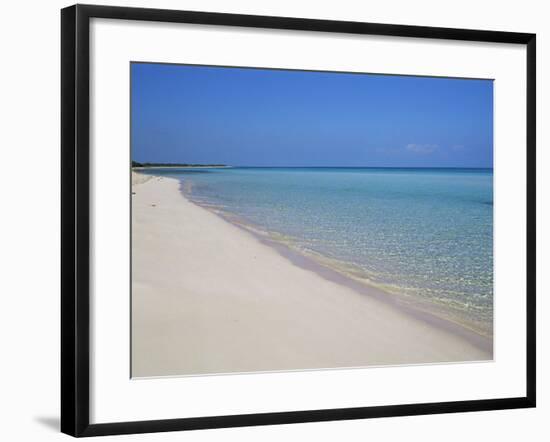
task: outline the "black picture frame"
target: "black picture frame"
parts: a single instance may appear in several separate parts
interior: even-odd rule
[[[475,411],[535,407],[536,400],[536,184],[536,34],[523,33],[352,22],[201,12],[85,5],[75,5],[61,10],[61,431],[76,437],[277,424]],[[90,292],[90,235],[89,104],[90,18],[102,18],[230,26],[354,34],[507,43],[526,45],[527,111],[526,141],[527,145],[527,269],[526,396],[495,399],[366,407],[187,418],[176,419],[90,424],[90,372]]]

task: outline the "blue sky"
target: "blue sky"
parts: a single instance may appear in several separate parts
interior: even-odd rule
[[[493,167],[493,81],[477,80],[255,69],[137,63],[131,63],[131,106],[132,160],[143,162],[219,163],[237,166],[361,166],[384,167]]]

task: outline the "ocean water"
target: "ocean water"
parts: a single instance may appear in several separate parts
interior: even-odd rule
[[[492,335],[493,300],[493,169],[275,168],[226,168],[222,169],[153,169],[149,173],[175,176],[182,181],[181,188],[185,195],[199,204],[237,219],[261,234],[281,242],[349,276],[377,286],[407,302],[461,323],[486,335]]]

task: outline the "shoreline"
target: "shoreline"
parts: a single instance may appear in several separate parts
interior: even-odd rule
[[[263,244],[275,250],[293,264],[306,270],[314,272],[323,278],[349,288],[363,295],[372,297],[378,300],[389,304],[429,324],[447,328],[463,336],[481,349],[492,352],[492,335],[487,335],[476,329],[451,318],[435,313],[436,308],[444,308],[426,300],[414,299],[408,303],[402,295],[391,293],[369,281],[354,277],[316,259],[312,256],[297,250],[286,243],[257,232],[253,225],[239,219],[237,215],[206,204],[197,203],[186,196],[182,187],[180,186],[182,197],[194,204],[212,213],[238,228],[250,234]]]
[[[369,366],[476,361],[491,361],[493,356],[492,340],[459,324],[405,304],[380,289],[355,280],[300,253],[283,244],[257,234],[191,201],[180,191],[179,180],[154,176],[145,183],[133,184],[134,196],[133,242],[132,375],[138,377],[335,368]],[[211,236],[214,244],[181,231],[176,238],[168,233],[169,241],[163,246],[166,235],[159,227],[180,231],[178,222],[192,219],[205,225],[186,227]],[[207,269],[225,279],[216,284],[196,279],[196,274],[182,272],[176,264],[180,261],[189,263],[202,273]],[[158,216],[160,204],[146,204],[153,200],[163,200],[171,217]],[[225,341],[224,356],[212,355],[221,350],[213,336]],[[273,344],[264,348],[264,341],[249,334],[255,331]],[[166,255],[174,260],[168,266],[177,266],[166,272]],[[183,349],[180,354],[172,354],[172,344]],[[144,262],[153,264],[161,258],[164,265],[143,266]],[[232,260],[219,262],[220,252]],[[143,245],[144,235],[153,236]],[[172,317],[174,309],[184,313]],[[190,255],[200,255],[196,263]],[[216,230],[205,229],[206,223]],[[201,317],[189,317],[194,312]]]
[[[460,320],[454,311],[443,305],[411,295],[407,296],[397,292],[387,290],[383,284],[378,284],[364,277],[352,275],[338,265],[339,261],[333,258],[324,257],[319,253],[319,257],[305,251],[299,250],[289,241],[284,241],[273,236],[272,233],[279,234],[275,232],[269,232],[236,214],[212,204],[194,200],[186,192],[181,181],[180,190],[183,198],[223,219],[227,222],[252,235],[259,241],[276,250],[294,264],[308,270],[312,271],[329,280],[334,281],[360,292],[397,306],[432,323],[449,323],[459,331],[465,329],[473,335],[473,339],[478,341],[477,335],[491,342],[481,345],[485,348],[492,348],[493,329],[480,322]],[[339,262],[345,266],[347,264]]]
[[[231,168],[234,166],[224,165],[215,166],[217,165],[210,166],[206,165],[201,165],[199,166],[132,166],[132,171],[136,173],[140,170],[155,169],[224,169]]]
[[[349,288],[363,295],[368,296],[403,310],[406,314],[411,315],[429,324],[444,327],[463,336],[481,349],[492,352],[492,338],[483,334],[465,325],[446,317],[439,316],[428,309],[424,310],[420,306],[419,301],[415,300],[408,304],[398,295],[386,291],[368,282],[363,282],[327,265],[317,261],[312,257],[295,250],[286,244],[260,235],[220,215],[223,219],[248,232],[264,244],[274,249],[293,264],[306,270],[314,272],[323,278]]]

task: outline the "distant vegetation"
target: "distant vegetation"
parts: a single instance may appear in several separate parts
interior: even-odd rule
[[[179,163],[155,163],[147,162],[139,163],[141,162],[132,161],[132,167],[228,167],[224,164],[201,164]]]

